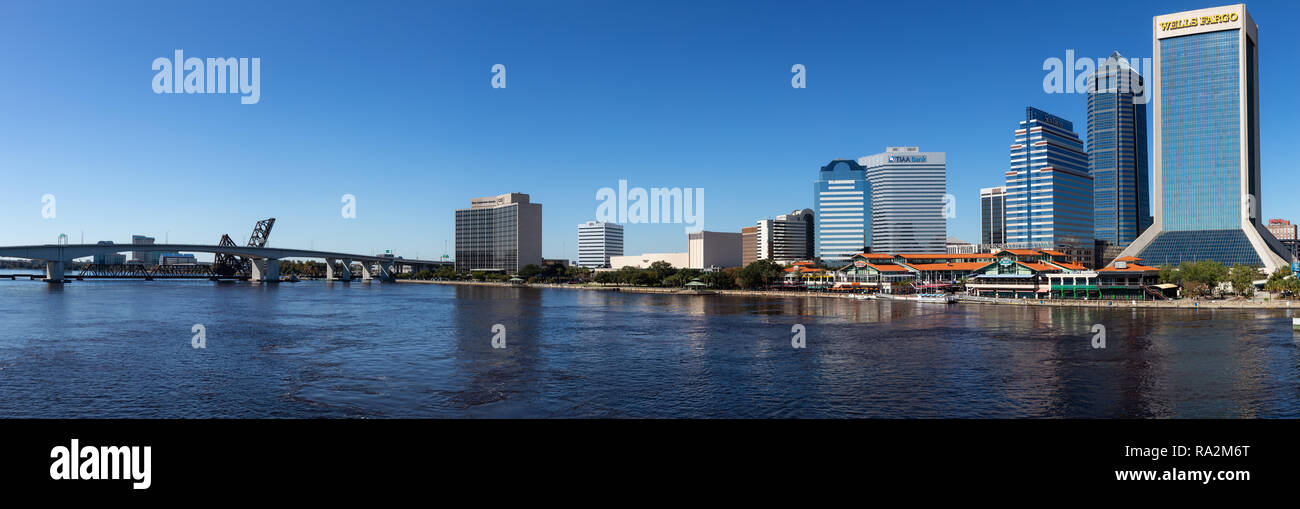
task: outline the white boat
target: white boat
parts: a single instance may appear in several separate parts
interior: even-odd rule
[[[935,294],[917,294],[914,299],[918,302],[951,304],[956,302],[955,296],[948,294],[939,293]]]
[[[857,300],[875,300],[877,295],[873,294],[855,294],[854,297]]]

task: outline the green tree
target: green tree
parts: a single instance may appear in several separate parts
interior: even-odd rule
[[[1164,264],[1159,267],[1159,282],[1162,284],[1180,284],[1182,281],[1182,277],[1177,268],[1169,264]]]
[[[785,268],[769,259],[761,259],[747,265],[736,273],[736,278],[741,287],[748,289],[763,287],[782,277]]]
[[[718,289],[732,289],[736,288],[736,277],[733,272],[729,272],[725,271],[707,272],[700,274],[699,278],[701,282],[708,284],[711,288]]]
[[[1258,270],[1253,266],[1239,263],[1233,266],[1228,277],[1236,294],[1242,296],[1251,296],[1254,292],[1254,281],[1259,277]]]

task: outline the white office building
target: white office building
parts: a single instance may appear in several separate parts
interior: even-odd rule
[[[615,223],[589,221],[578,225],[578,265],[589,268],[603,268],[610,267],[611,257],[623,256],[624,240],[624,230],[622,225]]]
[[[781,264],[785,264],[814,259],[814,212],[810,209],[804,209],[781,215],[773,219],[758,220],[754,239],[757,259],[769,259]]]
[[[944,253],[947,236],[945,206],[946,184],[946,161],[944,152],[922,152],[916,147],[887,147],[885,152],[860,158],[857,163],[865,169],[870,186],[870,236],[872,253]]]

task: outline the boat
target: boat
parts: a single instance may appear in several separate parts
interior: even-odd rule
[[[852,297],[857,300],[876,300],[876,294],[856,294]]]
[[[942,293],[932,293],[928,294],[917,294],[914,299],[918,302],[933,303],[939,303],[952,304],[957,301],[954,295]]]

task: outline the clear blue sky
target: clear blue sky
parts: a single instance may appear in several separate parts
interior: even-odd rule
[[[0,9],[0,245],[54,243],[57,236],[125,242],[135,233],[178,242],[215,243],[223,232],[243,243],[258,218],[278,217],[271,245],[369,253],[388,249],[405,256],[437,257],[453,236],[453,212],[474,197],[519,191],[544,204],[544,256],[576,258],[576,224],[595,217],[597,190],[626,178],[631,186],[705,188],[705,228],[733,232],[761,218],[811,206],[811,186],[818,168],[835,158],[857,158],[896,144],[948,152],[948,188],[959,200],[948,234],[973,242],[978,236],[978,188],[1001,184],[1014,127],[1029,104],[1067,118],[1084,134],[1085,96],[1044,94],[1042,61],[1074,49],[1079,56],[1151,57],[1151,16],[1222,3],[1185,2],[724,2],[38,2],[5,0]],[[1300,220],[1300,200],[1294,199],[1300,155],[1300,100],[1297,96],[1300,6],[1290,0],[1247,3],[1260,28],[1263,215]],[[152,61],[179,49],[195,57],[260,57],[261,103],[241,106],[236,95],[157,95],[151,90]],[[626,252],[686,250],[682,225],[628,225]],[[357,196],[357,219],[340,218],[341,195]],[[507,89],[491,89],[492,65],[507,65]],[[792,90],[790,67],[807,66],[807,89]],[[55,194],[57,218],[41,218],[41,195]]]

